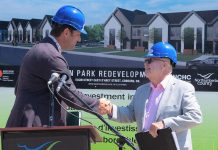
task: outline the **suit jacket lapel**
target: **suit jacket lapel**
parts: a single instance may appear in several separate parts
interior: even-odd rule
[[[57,51],[59,51],[58,48],[57,44],[53,41],[55,40],[52,40],[52,38],[48,36],[46,37],[41,41],[39,42],[42,43],[49,43],[54,46]],[[65,58],[64,58],[62,54],[61,54],[63,61],[65,61],[66,64],[68,69],[69,69],[69,67],[68,63]]]
[[[151,88],[149,83],[145,88],[141,98],[142,98],[142,103],[141,101],[139,108],[138,106],[139,110],[143,110],[141,111],[137,111],[141,113],[139,116],[142,116],[140,121],[142,122],[138,124],[141,125],[140,129],[138,130],[142,131],[145,121],[146,109],[146,101],[148,101],[151,91]]]
[[[151,87],[150,86],[146,88],[144,92],[143,101],[140,107],[142,107],[140,108],[144,111],[143,114],[145,114],[146,108],[146,103],[148,100],[151,93]]]
[[[170,97],[172,92],[173,92],[173,87],[175,83],[174,77],[171,77],[169,80],[165,90],[160,101],[157,112],[156,117],[156,121],[157,121],[159,117],[161,112],[162,112],[164,108],[163,106],[165,106],[166,102],[167,101],[168,101]]]

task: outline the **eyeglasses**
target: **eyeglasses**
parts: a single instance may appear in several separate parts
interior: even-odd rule
[[[150,64],[155,61],[161,61],[166,62],[164,60],[155,58],[147,58],[149,59],[145,59],[144,62],[144,63],[149,64]]]

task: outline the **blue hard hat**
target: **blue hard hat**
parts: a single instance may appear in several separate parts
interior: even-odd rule
[[[157,42],[159,43],[155,43],[150,49],[148,53],[149,54],[147,54],[143,57],[148,58],[169,58],[175,65],[177,62],[177,54],[175,49],[171,44],[164,42]]]
[[[88,34],[87,33],[84,28],[85,21],[85,17],[81,10],[78,9],[78,8],[71,6],[67,5],[69,6],[64,6],[59,9],[56,13],[54,17],[52,18],[52,22],[53,21],[58,24],[65,24],[73,27],[77,30],[84,34]]]

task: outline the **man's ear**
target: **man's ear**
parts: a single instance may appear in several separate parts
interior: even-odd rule
[[[63,31],[64,36],[67,36],[70,32],[69,28],[65,28]]]

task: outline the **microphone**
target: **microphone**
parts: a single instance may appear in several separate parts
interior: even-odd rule
[[[49,86],[51,84],[58,79],[59,75],[59,74],[55,72],[53,73],[52,73],[50,78],[48,82],[47,83]]]
[[[69,75],[66,73],[62,73],[60,76],[62,77],[60,78],[59,83],[57,87],[56,92],[59,92],[62,87],[62,86],[67,82],[65,81],[69,79]]]

